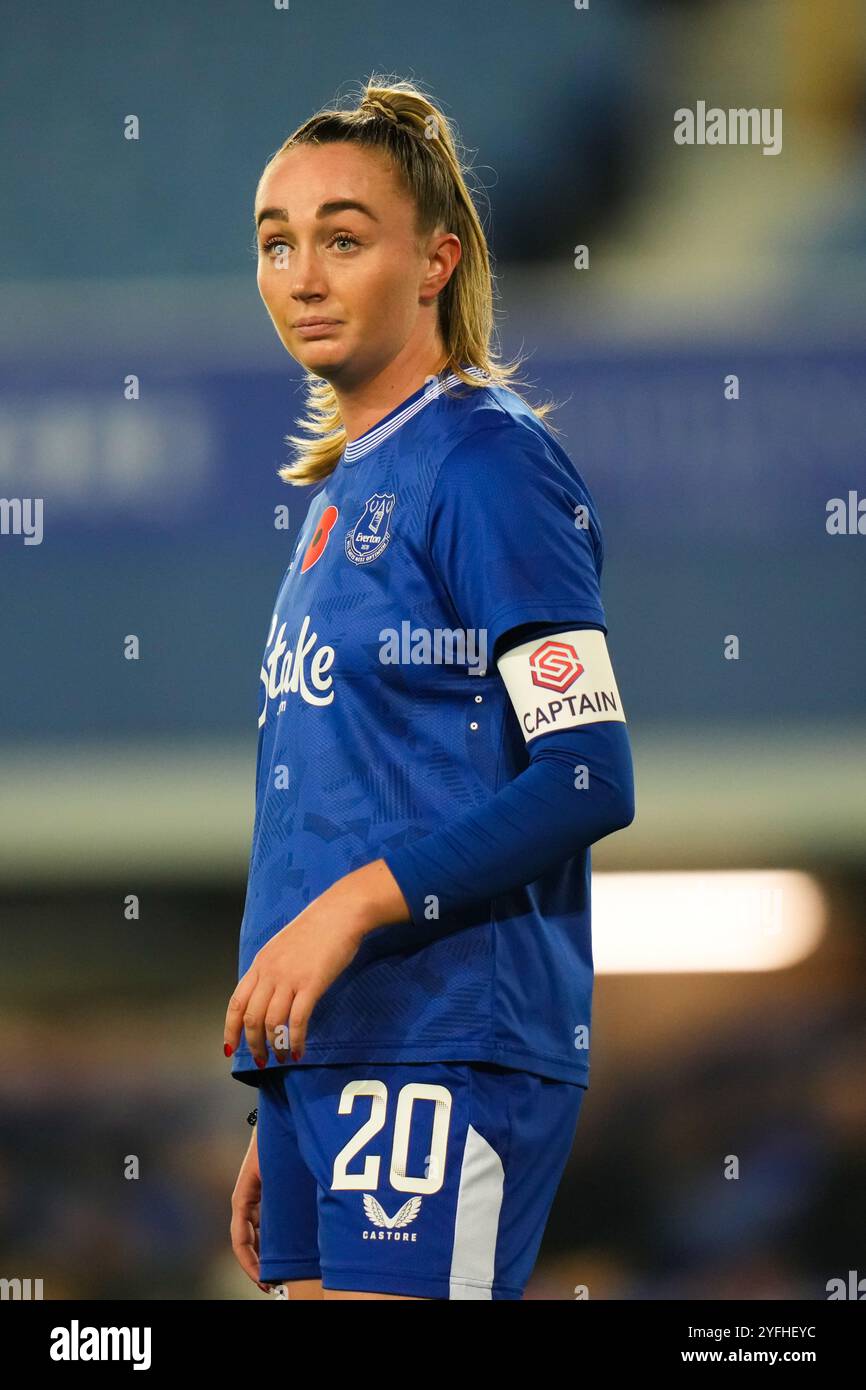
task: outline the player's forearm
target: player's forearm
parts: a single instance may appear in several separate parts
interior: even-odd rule
[[[326,893],[332,901],[335,912],[343,913],[359,936],[364,936],[378,927],[410,921],[410,909],[396,880],[383,859],[378,859],[342,877]]]
[[[530,767],[481,806],[421,838],[341,878],[329,891],[335,909],[361,937],[384,925],[426,919],[428,901],[435,900],[438,913],[458,909],[533,881],[558,863],[632,822],[634,815],[633,769],[627,727],[620,722],[595,724],[550,737],[544,749],[535,751]],[[574,777],[581,765],[586,775]]]
[[[620,722],[601,722],[550,736],[543,750],[537,750],[529,767],[482,806],[463,815],[423,837],[386,854],[386,860],[410,909],[411,920],[420,925],[433,911],[436,918],[525,885],[610,833],[630,824],[635,815],[632,759],[626,725]]]

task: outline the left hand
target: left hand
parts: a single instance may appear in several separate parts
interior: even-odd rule
[[[288,1023],[289,1049],[297,1061],[303,1054],[309,1018],[318,1000],[355,957],[365,934],[361,921],[342,902],[340,912],[327,892],[318,897],[261,948],[230,998],[225,1022],[225,1042],[235,1051],[240,1041],[242,1027],[255,1060],[267,1061],[265,1038],[280,1062],[286,1060],[285,1037],[281,1032],[282,1052],[275,1045],[275,1029]]]

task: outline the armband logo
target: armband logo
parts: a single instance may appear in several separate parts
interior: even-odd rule
[[[538,735],[605,721],[626,722],[603,631],[588,628],[566,630],[543,640],[536,639],[508,650],[496,662],[527,743]]]
[[[529,663],[533,684],[562,693],[569,688],[584,670],[574,647],[569,644],[549,639],[531,655]]]

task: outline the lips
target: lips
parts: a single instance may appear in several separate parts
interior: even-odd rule
[[[309,341],[319,340],[332,336],[337,328],[341,325],[340,321],[317,319],[310,321],[300,321],[295,324],[293,331],[297,337]]]

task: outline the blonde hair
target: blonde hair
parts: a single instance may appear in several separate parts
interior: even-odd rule
[[[371,75],[354,110],[324,109],[305,121],[274,154],[268,164],[284,152],[303,144],[353,142],[363,147],[382,150],[397,169],[402,182],[416,205],[416,234],[423,239],[439,225],[458,235],[462,256],[438,299],[438,326],[447,357],[440,375],[456,374],[467,387],[504,386],[514,391],[521,360],[502,363],[492,345],[494,330],[494,281],[485,234],[466,180],[454,130],[445,116],[414,83]],[[282,481],[302,487],[324,479],[336,468],[347,442],[336,393],[330,383],[308,372],[305,417],[298,422],[305,435],[286,435],[285,442],[296,447],[294,461],[277,471]],[[542,422],[558,404],[550,401],[537,406],[524,402]],[[482,370],[484,378],[468,373],[466,366]]]

